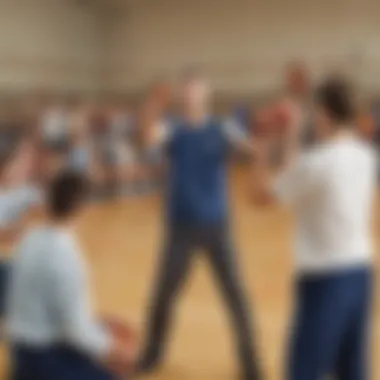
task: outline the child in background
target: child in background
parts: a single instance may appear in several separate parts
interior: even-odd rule
[[[90,118],[91,108],[88,106],[84,105],[75,109],[72,114],[70,119],[71,143],[68,165],[69,168],[88,176],[92,180],[94,176],[93,146],[90,134]]]
[[[42,114],[40,126],[41,128],[41,136],[42,140],[50,149],[58,154],[61,152],[66,152],[69,142],[69,116],[67,108],[63,105],[58,103],[52,105],[44,110]]]
[[[113,180],[117,189],[117,193],[123,194],[133,192],[136,179],[137,156],[134,141],[134,122],[131,113],[127,108],[114,106],[111,110],[109,117],[109,124],[110,132],[108,138],[108,147],[110,159],[110,169],[113,173]]]
[[[111,112],[109,108],[104,106],[97,106],[91,113],[90,121],[91,135],[93,143],[94,164],[96,185],[96,193],[102,198],[115,194],[115,164],[118,158],[118,153],[113,143],[112,131],[110,121]]]

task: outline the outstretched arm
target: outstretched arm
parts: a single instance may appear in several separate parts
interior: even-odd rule
[[[276,143],[277,137],[272,134],[263,134],[255,139],[254,144],[255,148],[254,150],[255,154],[253,162],[252,172],[253,192],[253,199],[256,204],[263,204],[272,203],[279,195],[281,198],[282,188],[291,188],[294,184],[292,178],[293,174],[296,170],[299,154],[299,136],[300,118],[294,117],[286,127],[285,132],[282,136],[281,143],[281,155],[278,166],[272,165],[271,158],[275,149],[279,147]],[[293,191],[289,190],[290,194]]]
[[[11,225],[5,226],[0,226],[0,241],[2,245],[10,245],[14,243],[20,236],[24,229],[24,225],[20,223],[16,223]]]
[[[223,132],[227,140],[232,147],[236,150],[244,153],[250,155],[254,154],[255,147],[248,132],[245,130],[244,126],[237,121],[231,118],[227,120],[223,123]]]
[[[148,162],[152,164],[161,163],[166,148],[170,140],[171,136],[171,132],[167,123],[161,120],[157,120],[146,126],[145,125],[144,131],[143,148],[144,154]]]
[[[38,187],[32,186],[26,186],[12,190],[8,195],[8,199],[3,200],[4,203],[0,211],[0,242],[3,244],[13,244],[21,234],[22,234],[31,218],[38,217],[42,214],[44,203],[44,195]]]

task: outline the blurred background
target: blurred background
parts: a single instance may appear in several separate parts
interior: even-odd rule
[[[374,0],[303,0],[222,0],[192,0],[0,0],[0,23],[2,30],[0,41],[0,123],[2,131],[16,128],[25,130],[72,128],[78,130],[81,123],[82,134],[108,128],[109,123],[130,136],[137,135],[142,116],[147,114],[144,104],[150,99],[162,99],[157,113],[161,113],[169,101],[170,83],[185,65],[199,65],[209,76],[215,89],[216,110],[244,118],[246,124],[253,121],[255,107],[284,92],[284,69],[291,60],[304,61],[314,83],[323,75],[336,72],[348,74],[360,90],[363,112],[372,119],[374,129],[379,118],[380,62],[378,15],[380,4]],[[58,126],[42,126],[45,113],[61,107]],[[125,168],[123,175],[131,177],[132,168]],[[81,114],[81,122],[74,122],[71,116]],[[129,143],[136,145],[135,136]]]
[[[220,95],[228,97],[262,95],[278,89],[282,66],[291,59],[300,58],[307,60],[316,74],[333,69],[351,70],[367,92],[375,94],[379,85],[378,13],[380,5],[375,0],[323,0],[319,1],[281,0],[205,0],[181,1],[167,0],[0,0],[2,32],[0,43],[1,71],[0,82],[3,95],[39,91],[44,91],[53,94],[100,95],[128,95],[134,97],[159,76],[172,75],[185,64],[192,63],[202,64],[208,71]]]

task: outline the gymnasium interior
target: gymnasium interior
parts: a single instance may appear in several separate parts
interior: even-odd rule
[[[357,86],[363,111],[371,114],[371,127],[363,132],[380,150],[380,2],[374,0],[34,0],[0,0],[0,134],[26,134],[37,128],[36,114],[48,104],[91,105],[95,107],[126,108],[129,116],[138,118],[143,103],[162,84],[172,83],[184,67],[195,64],[203,68],[213,88],[215,114],[236,116],[242,108],[250,115],[263,104],[280,96],[284,90],[284,71],[290,61],[303,61],[307,66],[313,82],[332,72],[345,73]],[[147,168],[129,167],[117,177],[127,189],[116,196],[95,197],[89,204],[77,230],[90,267],[97,311],[102,315],[114,314],[131,323],[139,336],[143,337],[147,310],[163,240],[164,187],[158,174]],[[293,215],[286,207],[278,204],[258,209],[250,200],[250,166],[246,158],[234,154],[229,165],[229,180],[231,207],[231,221],[239,264],[251,308],[262,362],[269,380],[282,380],[293,302],[293,254],[292,249]],[[195,260],[177,306],[166,359],[161,370],[146,377],[147,380],[237,380],[238,368],[228,316],[207,262],[199,255]],[[373,380],[380,379],[380,295],[376,290],[373,314]],[[373,232],[377,246],[376,271],[380,271],[379,248],[380,208],[376,205]],[[8,349],[5,342],[1,345],[0,378],[6,380],[9,369]],[[97,181],[101,182],[108,175],[100,169]]]

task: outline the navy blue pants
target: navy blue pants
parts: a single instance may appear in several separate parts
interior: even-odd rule
[[[53,347],[46,349],[33,349],[25,346],[15,345],[12,350],[12,372],[11,379],[14,380],[117,380],[114,376],[109,373],[102,367],[87,357],[70,349],[62,347]]]
[[[299,279],[297,286],[297,300],[298,304],[295,319],[295,324],[291,344],[287,376],[287,380],[323,380],[328,375],[334,376],[334,380],[366,380],[370,378],[368,371],[369,347],[369,331],[371,302],[372,274],[369,268],[360,268],[318,276],[309,276]]]

